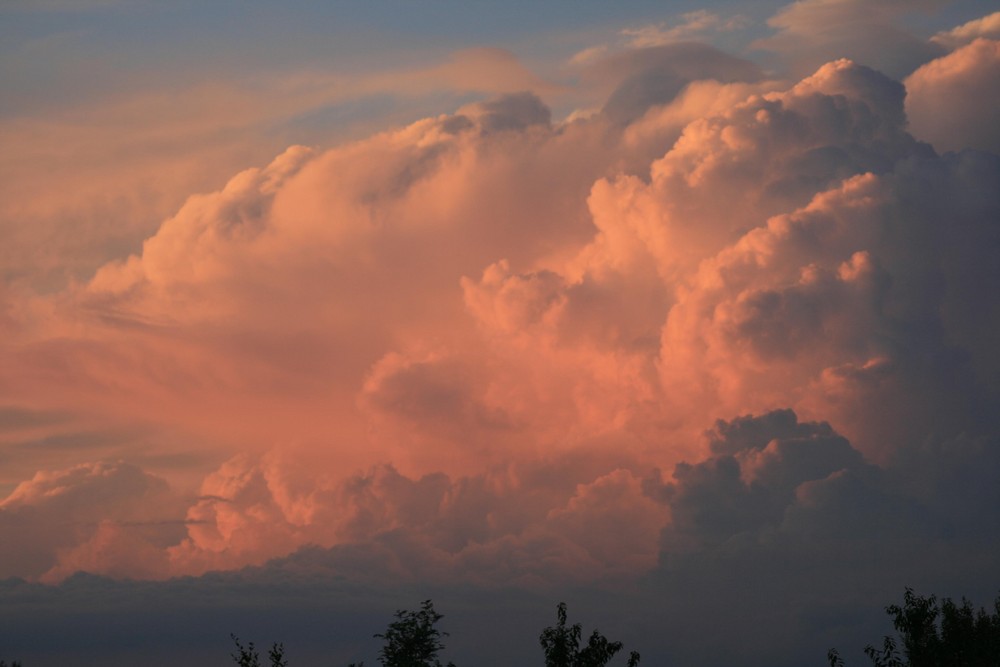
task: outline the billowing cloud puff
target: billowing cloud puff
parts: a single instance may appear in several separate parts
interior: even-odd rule
[[[794,404],[801,400],[818,414],[840,414],[854,441],[869,453],[919,435],[920,429],[957,433],[968,420],[982,424],[975,373],[995,362],[988,346],[968,339],[976,318],[994,319],[993,310],[977,308],[969,267],[952,263],[950,256],[964,256],[975,237],[988,244],[997,232],[982,217],[997,204],[983,202],[983,208],[956,219],[971,227],[951,236],[940,233],[935,212],[923,215],[897,192],[920,190],[922,183],[962,166],[918,162],[896,176],[857,175],[791,215],[777,216],[703,264],[668,318],[663,340],[665,381],[698,375],[694,387],[712,387],[717,398],[739,410],[753,385],[755,401]],[[866,416],[865,404],[883,393],[887,399],[879,411],[897,410],[893,435],[878,428],[878,415]],[[942,183],[960,198],[967,187],[981,193],[980,186],[952,176]],[[997,272],[977,273],[978,279],[994,284]],[[951,404],[956,391],[965,397],[965,405]],[[856,420],[867,421],[866,427],[847,426]],[[913,326],[916,321],[928,323],[926,330]],[[928,288],[940,284],[940,294]],[[900,382],[912,388],[902,393]]]
[[[923,65],[905,80],[907,91],[906,108],[914,135],[930,142],[940,151],[954,151],[971,148],[1000,153],[1000,132],[995,121],[996,112],[1000,104],[1000,40],[979,38],[947,55]],[[994,21],[1000,25],[1000,13],[996,13]]]
[[[592,248],[608,262],[630,242],[652,254],[664,279],[676,280],[678,271],[690,271],[698,261],[741,232],[759,226],[768,216],[806,202],[813,194],[855,173],[888,170],[896,160],[919,149],[903,128],[903,89],[899,84],[871,70],[846,61],[829,64],[787,92],[753,96],[721,114],[690,123],[669,153],[651,165],[651,184],[634,177],[598,182],[591,193],[591,209],[601,233]]]
[[[712,457],[697,464],[680,463],[673,472],[673,481],[665,485],[661,491],[671,509],[672,522],[664,534],[666,559],[687,551],[719,547],[727,541],[760,540],[781,529],[803,502],[811,508],[826,486],[841,484],[846,477],[865,479],[876,473],[856,449],[824,423],[799,423],[794,412],[786,410],[769,413],[758,417],[746,416],[727,422],[720,421],[708,435]]]
[[[800,403],[821,416],[830,404],[818,405],[817,388],[849,367],[866,368],[872,380],[894,370],[900,380],[911,372],[925,374],[929,387],[939,387],[946,375],[953,388],[920,399],[911,391],[900,412],[944,400],[955,391],[972,392],[979,363],[992,363],[988,345],[974,344],[975,365],[958,363],[957,349],[971,343],[972,318],[994,318],[994,308],[977,309],[969,266],[952,263],[951,257],[979,255],[974,246],[993,243],[996,231],[988,221],[996,203],[990,195],[996,175],[986,156],[941,161],[904,131],[903,87],[878,73],[846,61],[829,64],[787,92],[756,96],[720,116],[691,123],[670,152],[652,165],[649,184],[633,176],[597,182],[589,201],[599,233],[575,267],[599,283],[602,275],[627,272],[630,286],[666,283],[666,309],[658,364],[665,400],[689,410],[701,405],[724,414]],[[951,190],[957,232],[949,235],[940,226],[942,213],[921,194],[930,179]],[[938,428],[951,429],[981,409],[970,404],[969,412],[933,409]],[[889,445],[883,434],[869,436],[841,423],[869,454]],[[915,320],[941,323],[915,338]],[[942,280],[946,297],[923,286]],[[969,160],[985,167],[966,179]],[[979,279],[996,280],[995,272],[988,270]],[[990,264],[975,262],[979,273]],[[572,310],[572,298],[559,311]]]

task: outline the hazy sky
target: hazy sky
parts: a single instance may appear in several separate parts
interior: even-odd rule
[[[890,629],[881,610],[907,587],[987,603],[1000,585],[1000,124],[1000,15],[994,2],[826,0],[701,2],[207,2],[10,0],[0,7],[0,571],[0,659],[42,665],[224,664],[232,631],[261,645],[284,639],[294,667],[376,659],[375,639],[394,611],[433,597],[451,635],[449,660],[486,667],[542,662],[536,638],[562,599],[587,630],[595,625],[643,654],[645,665],[820,665],[832,645],[850,659]]]

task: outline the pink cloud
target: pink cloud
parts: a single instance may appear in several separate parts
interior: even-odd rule
[[[932,41],[951,49],[957,49],[970,43],[980,38],[996,39],[1000,38],[1000,12],[993,13],[973,20],[947,31],[943,31],[932,37]]]
[[[4,530],[22,536],[32,555],[5,554],[6,571],[56,581],[81,568],[115,576],[162,577],[261,564],[315,544],[328,571],[349,575],[485,582],[622,581],[655,567],[669,551],[733,537],[730,529],[780,530],[785,510],[802,517],[833,502],[833,522],[849,490],[871,471],[863,457],[888,465],[928,432],[951,439],[971,424],[988,432],[998,358],[991,337],[1000,316],[979,290],[1000,284],[993,260],[996,160],[974,153],[942,158],[907,132],[903,85],[876,71],[841,58],[794,84],[740,82],[760,74],[754,66],[717,54],[717,71],[683,60],[672,94],[636,104],[616,120],[611,112],[560,123],[532,93],[512,93],[324,151],[292,147],[264,167],[242,171],[216,192],[193,196],[132,255],[105,264],[89,282],[46,296],[5,292],[4,403],[77,411],[109,420],[123,413],[161,437],[204,444],[200,486],[173,486],[132,464],[97,464],[39,475],[17,487],[0,507]],[[769,438],[726,454],[718,450],[748,412]],[[628,75],[660,66],[669,50],[620,58]],[[150,534],[147,528],[168,505],[173,528]],[[717,419],[729,419],[714,441],[700,436]],[[975,42],[944,58],[966,59],[984,47]],[[659,484],[656,469],[676,471],[673,483]],[[713,73],[734,83],[696,81]],[[808,421],[788,424],[789,407]],[[54,529],[65,519],[76,527],[66,534]]]
[[[183,504],[163,479],[150,475],[134,465],[122,463],[80,464],[68,469],[37,472],[32,479],[21,483],[0,503],[0,519],[5,537],[0,557],[3,576],[31,576],[56,581],[79,569],[129,576],[160,575],[161,571],[153,565],[144,566],[136,551],[162,559],[162,549],[182,536]]]
[[[995,113],[1000,103],[1000,41],[979,38],[947,55],[923,65],[905,80],[907,90],[906,109],[914,135],[933,144],[940,151],[956,151],[967,147],[996,153],[1000,148],[1000,131],[996,130]]]

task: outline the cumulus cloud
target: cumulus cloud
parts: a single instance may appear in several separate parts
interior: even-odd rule
[[[939,151],[955,151],[972,148],[996,153],[1000,152],[1000,131],[996,130],[995,115],[1000,103],[1000,42],[995,39],[978,38],[946,55],[922,66],[904,80],[907,90],[906,109],[914,135],[929,142]],[[994,21],[1000,26],[1000,12]]]
[[[681,553],[719,547],[727,541],[760,540],[777,531],[804,506],[814,509],[826,486],[837,486],[847,477],[864,479],[874,474],[874,469],[849,442],[824,423],[799,423],[794,412],[785,410],[762,415],[741,417],[729,422],[719,421],[708,436],[712,456],[696,464],[682,463],[675,468],[672,482],[665,485],[661,492],[670,506],[672,519],[670,526],[664,533],[664,557],[670,559]],[[802,525],[810,529],[816,529],[815,522],[803,521]]]
[[[781,561],[797,563],[783,598],[812,571],[843,575],[847,566],[864,566],[851,595],[889,571],[889,559],[863,560],[883,547],[896,559],[921,543],[974,565],[994,542],[973,544],[974,516],[995,523],[995,488],[1000,310],[988,296],[1000,288],[997,258],[1000,164],[983,124],[964,121],[965,102],[936,92],[970,85],[993,90],[993,42],[982,38],[926,64],[903,83],[853,60],[835,58],[795,83],[766,80],[758,66],[703,45],[670,42],[602,57],[579,70],[606,88],[607,102],[598,114],[559,122],[539,95],[519,89],[326,150],[292,147],[263,167],[240,172],[218,191],[193,196],[132,254],[104,264],[89,281],[47,297],[4,291],[2,404],[26,406],[0,414],[13,427],[72,408],[108,418],[122,411],[177,438],[195,433],[211,456],[193,498],[134,464],[94,464],[38,475],[14,489],[0,507],[3,532],[28,548],[3,554],[4,572],[56,581],[79,569],[121,577],[163,577],[264,564],[261,576],[343,577],[369,585],[421,581],[538,587],[596,582],[610,589],[644,576],[666,597],[685,594],[685,580],[707,585],[724,570],[778,580]],[[781,38],[805,39],[827,25],[818,46],[840,51],[867,11],[877,34],[913,44],[890,29],[903,5],[841,2],[798,2],[775,19]],[[904,561],[925,582],[939,562],[930,557]],[[955,115],[920,116],[932,98],[950,101]],[[905,54],[907,64],[942,54],[926,44]],[[780,604],[771,620],[788,628],[795,611]],[[940,155],[950,140],[972,149]]]

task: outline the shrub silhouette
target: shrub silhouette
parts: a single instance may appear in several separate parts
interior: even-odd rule
[[[582,629],[579,623],[567,627],[567,617],[566,604],[562,601],[557,607],[557,626],[545,628],[540,635],[539,640],[545,655],[545,667],[604,667],[623,647],[623,643],[616,641],[610,641],[595,629],[589,638],[587,645],[581,648]],[[639,654],[634,651],[629,655],[628,667],[636,667],[640,660]]]
[[[976,611],[969,600],[963,598],[960,606],[947,597],[939,605],[936,596],[922,597],[906,587],[902,606],[890,605],[886,607],[887,614],[891,616],[902,645],[902,655],[897,640],[889,636],[884,637],[881,650],[869,644],[864,651],[875,667],[1000,667],[1000,596],[995,600],[993,614],[982,608]],[[831,649],[827,655],[830,667],[843,667],[844,663],[836,649]]]

